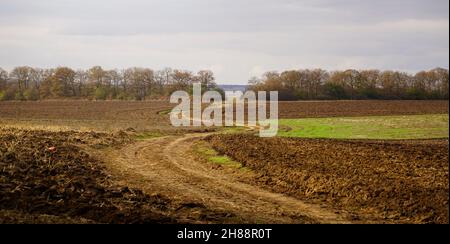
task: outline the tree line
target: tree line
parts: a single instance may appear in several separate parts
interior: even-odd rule
[[[190,71],[167,68],[155,71],[148,68],[131,68],[120,70],[115,69],[111,70],[106,70],[99,66],[95,66],[87,70],[76,70],[66,67],[60,67],[48,69],[35,68],[26,66],[15,67],[10,73],[0,67],[0,100],[31,100],[67,98],[80,99],[110,100],[114,99],[121,100],[134,100],[157,99],[167,98],[173,91],[180,90],[191,91],[192,87],[192,83],[200,82],[205,90],[219,90],[216,85],[214,76],[212,71],[206,70],[202,70],[195,73]]]
[[[194,73],[190,71],[167,68],[160,70],[156,70],[135,67],[121,70],[114,69],[106,70],[99,66],[95,66],[87,70],[76,70],[66,67],[61,67],[45,69],[22,66],[14,68],[10,73],[0,67],[0,100],[31,100],[69,98],[80,99],[113,100],[111,99],[125,100],[166,99],[173,91],[180,90],[191,91],[193,83],[200,82],[204,90],[216,90],[224,94],[216,85],[213,71],[203,70]],[[290,70],[282,72],[267,72],[261,78],[255,77],[249,80],[249,89],[256,91],[279,91],[279,100],[348,99],[448,99],[449,69],[436,68],[428,71],[422,71],[412,74],[396,71],[362,70],[328,71],[321,69]]]
[[[267,72],[261,78],[255,77],[249,80],[249,89],[256,91],[262,91],[275,90],[279,91],[279,100],[299,100],[328,99],[332,100],[339,99],[410,99],[414,100],[419,99],[448,99],[449,86],[449,73],[448,69],[436,68],[428,71],[420,71],[413,75],[404,72],[394,71],[364,70],[355,70],[335,71],[331,72],[320,69],[290,70],[282,72]]]

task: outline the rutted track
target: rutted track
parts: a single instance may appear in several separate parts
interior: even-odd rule
[[[190,152],[194,142],[206,136],[208,134],[189,134],[184,136],[170,136],[140,141],[118,150],[103,151],[102,155],[112,173],[116,178],[125,183],[149,191],[157,191],[167,196],[190,202],[197,202],[203,204],[210,209],[229,212],[238,217],[242,222],[263,223],[348,223],[346,216],[336,214],[319,206],[307,204],[299,200],[263,190],[257,187],[238,182],[235,176],[211,169],[201,162]]]

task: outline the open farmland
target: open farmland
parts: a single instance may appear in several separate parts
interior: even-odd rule
[[[449,110],[449,104],[448,100],[433,101],[401,100],[390,101],[386,100],[361,100],[359,101],[305,101],[283,102],[279,102],[279,118],[283,118],[287,119],[292,118],[310,118],[333,117],[366,116],[406,115],[435,114],[448,114]]]
[[[0,103],[0,120],[3,125],[11,125],[15,127],[31,127],[39,129],[70,130],[78,130],[113,131],[130,129],[142,131],[147,130],[171,130],[170,122],[167,116],[159,115],[160,112],[164,112],[173,107],[173,105],[165,101],[138,102],[110,101],[95,101],[60,100],[56,101],[22,102],[4,102]]]
[[[340,101],[280,102],[281,127],[280,134],[288,138],[263,139],[253,136],[254,131],[242,129],[175,128],[170,125],[168,112],[173,105],[165,101],[124,102],[109,101],[58,100],[34,102],[0,102],[0,163],[1,167],[0,196],[0,222],[9,223],[350,223],[448,223],[448,139],[427,140],[434,135],[426,132],[417,137],[410,133],[397,138],[391,134],[386,138],[422,140],[349,140],[348,130],[370,138],[366,131],[375,125],[385,131],[384,121],[390,121],[398,132],[421,124],[425,128],[439,128],[438,135],[448,134],[448,101]],[[291,133],[303,128],[322,127],[329,122],[345,129],[340,140],[330,139],[307,139],[320,132],[334,138],[333,131],[313,130],[298,138],[289,138]]]
[[[170,125],[168,111],[175,105],[164,101],[146,101],[142,102],[122,101],[110,101],[56,100],[54,101],[24,102],[13,101],[0,103],[0,119],[1,125],[5,125],[42,128],[68,129],[105,131],[133,129],[139,131],[154,130],[170,131],[175,130]],[[449,101],[366,101],[316,101],[294,102],[279,102],[279,118],[310,118],[333,117],[364,116],[409,115],[434,114],[449,114]]]
[[[172,199],[162,196],[156,192],[144,192],[140,189],[129,187],[116,181],[107,170],[105,163],[87,153],[91,150],[108,147],[118,149],[132,141],[125,133],[108,134],[110,133],[78,132],[71,131],[65,132],[34,131],[11,129],[1,129],[0,134],[0,209],[0,223],[220,223],[236,221],[232,214],[217,210],[213,211],[198,203]]]

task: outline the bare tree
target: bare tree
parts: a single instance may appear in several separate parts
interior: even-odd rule
[[[89,80],[90,82],[94,83],[97,88],[104,84],[104,80],[105,82],[106,73],[102,68],[101,66],[95,66],[88,70]]]
[[[123,79],[121,73],[116,70],[110,70],[108,71],[107,72],[107,78],[111,87],[110,88],[111,92],[111,96],[112,98],[116,98],[119,94],[120,90],[120,85]]]
[[[7,83],[8,79],[8,75],[7,71],[3,70],[5,69],[0,68],[0,92],[6,90]]]
[[[190,85],[193,83],[194,79],[194,78],[193,74],[189,71],[178,70],[174,70],[172,74],[173,85],[173,89],[178,90],[188,90]]]
[[[20,66],[22,67],[17,67],[13,69],[10,75],[11,80],[15,82],[17,84],[18,92],[21,96],[26,89],[28,89],[29,85],[31,82],[32,72],[34,71],[33,68],[26,66]]]
[[[90,96],[91,95],[87,88],[88,80],[89,80],[89,76],[87,71],[81,70],[80,69],[75,72],[74,81],[74,87],[75,95],[80,97],[84,97],[86,98]]]
[[[197,73],[197,79],[202,85],[204,87],[208,89],[211,89],[215,87],[216,85],[214,81],[215,81],[214,75],[212,71],[208,70],[202,70]]]

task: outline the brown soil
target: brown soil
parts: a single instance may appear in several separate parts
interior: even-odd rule
[[[128,121],[153,118],[159,111],[163,111],[172,108],[174,104],[164,101],[148,101],[144,102],[130,101],[97,101],[75,100],[57,100],[53,101],[48,101],[26,102],[16,101],[0,102],[0,110],[3,118],[41,119],[93,120],[126,120]]]
[[[448,141],[443,140],[423,141],[360,141],[308,140],[281,138],[262,139],[251,135],[188,134],[184,136],[169,136],[132,142],[125,133],[112,134],[87,132],[51,132],[2,129],[0,135],[0,221],[4,223],[348,223],[353,222],[374,223],[448,223]],[[241,162],[252,171],[226,170],[219,166],[206,162],[193,153],[193,147],[205,136],[217,151],[228,155]]]
[[[104,163],[89,156],[82,148],[88,148],[95,150],[106,147],[111,148],[129,142],[129,138],[124,134],[116,134],[94,133],[29,131],[12,130],[0,130],[0,223],[198,223],[211,222],[212,217],[217,222],[225,222],[220,219],[233,216],[229,214],[210,211],[200,204],[176,201],[152,192],[147,192],[114,182],[104,167]],[[203,215],[191,217],[198,210],[202,211]]]
[[[170,125],[169,116],[166,112],[175,105],[165,101],[145,101],[141,102],[123,101],[95,101],[73,100],[57,101],[20,102],[16,101],[0,102],[0,124],[10,127],[31,128],[35,127],[46,130],[56,128],[57,130],[106,131],[132,130],[137,131],[158,131],[163,133],[180,134],[195,131],[187,127],[175,128]],[[311,101],[289,102],[279,102],[279,118],[318,117],[389,115],[430,114],[443,114],[449,112],[449,101],[389,101],[364,100],[360,101]]]
[[[412,141],[367,141],[277,138],[261,138],[250,135],[214,135],[207,138],[216,150],[231,157],[257,173],[253,180],[255,184],[265,187],[273,191],[289,195],[293,197],[349,212],[355,220],[366,222],[425,223],[448,223],[448,206],[449,195],[448,140]]]
[[[388,142],[276,139],[262,139],[246,135],[213,136],[208,139],[218,151],[231,156],[251,168],[251,172],[229,172],[199,159],[192,151],[192,147],[208,134],[184,134],[188,132],[209,132],[204,128],[171,128],[166,111],[174,105],[162,101],[129,102],[43,101],[39,102],[0,102],[0,222],[5,223],[346,223],[351,222],[448,223],[448,141]],[[448,101],[321,101],[317,102],[280,102],[280,118],[375,115],[448,113]],[[133,141],[129,137],[138,135],[143,131],[157,131],[171,136]],[[59,132],[42,131],[38,128],[55,130]],[[104,131],[108,133],[89,132],[90,130]],[[8,129],[12,127],[31,129]]]
[[[137,131],[176,131],[170,124],[169,116],[159,114],[160,111],[165,111],[172,108],[174,104],[164,101],[147,101],[143,102],[121,101],[95,101],[73,100],[63,100],[61,101],[18,102],[16,101],[0,102],[0,124],[4,124],[10,127],[30,128],[35,127],[46,130],[55,128],[59,130],[63,129],[87,131],[93,130],[105,132],[131,129]]]
[[[215,166],[198,159],[192,152],[193,145],[208,134],[189,134],[184,136],[170,136],[140,141],[118,150],[105,150],[92,152],[105,160],[108,169],[114,177],[115,181],[142,189],[146,192],[158,192],[172,199],[176,199],[183,202],[191,202],[203,205],[212,210],[229,213],[228,218],[221,218],[222,223],[349,223],[345,214],[337,214],[333,211],[314,204],[307,204],[297,199],[274,193],[249,184],[243,183],[238,180],[242,176],[241,172],[235,175],[219,170],[215,170]]]
[[[363,100],[359,101],[310,101],[288,102],[279,102],[279,118],[295,118],[318,117],[332,117],[355,116],[372,116],[395,115],[438,114],[448,114],[449,110],[449,100],[435,101],[394,101],[372,100]]]

